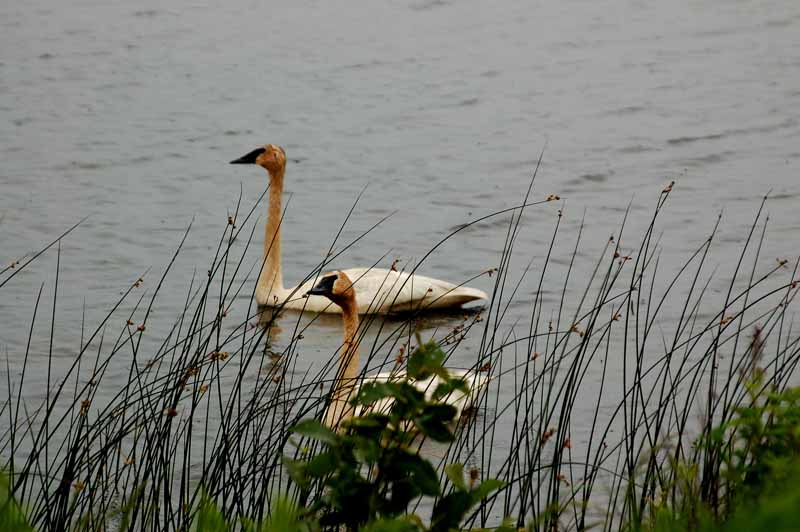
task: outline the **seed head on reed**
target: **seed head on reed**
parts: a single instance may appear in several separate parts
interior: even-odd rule
[[[541,436],[540,439],[540,447],[543,447],[550,439],[555,433],[555,428],[550,427],[552,428],[547,429]]]
[[[230,354],[226,351],[211,351],[213,352],[209,353],[208,358],[213,361],[223,361],[227,359],[229,355]]]

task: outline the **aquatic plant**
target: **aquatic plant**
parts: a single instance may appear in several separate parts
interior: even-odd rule
[[[438,491],[429,481],[396,516],[433,514],[460,486],[451,464],[463,464],[471,479],[497,479],[503,486],[473,503],[460,521],[464,528],[508,525],[536,530],[641,528],[664,508],[679,508],[687,488],[711,519],[724,519],[743,482],[751,483],[753,462],[738,460],[747,409],[788,388],[800,354],[789,313],[797,293],[797,264],[780,261],[765,268],[760,254],[767,227],[759,209],[721,298],[708,289],[717,278],[707,265],[718,227],[713,227],[675,274],[661,278],[658,236],[672,185],[659,194],[647,229],[635,238],[627,236],[626,217],[594,261],[589,276],[575,276],[575,263],[586,260],[581,251],[583,228],[564,236],[562,206],[555,215],[549,247],[529,265],[518,267],[515,249],[528,210],[560,201],[554,194],[532,201],[532,183],[520,204],[457,228],[430,251],[487,219],[507,219],[503,249],[493,269],[491,303],[482,312],[456,316],[436,339],[446,358],[468,349],[475,368],[493,379],[470,420],[447,441],[425,443],[437,454]],[[136,274],[106,315],[84,338],[66,368],[57,368],[51,343],[46,351],[47,385],[41,405],[26,398],[31,356],[44,290],[35,295],[27,350],[6,360],[8,395],[3,404],[0,454],[10,479],[8,492],[36,530],[121,529],[186,530],[218,512],[224,523],[265,523],[272,508],[286,500],[297,508],[318,503],[335,478],[323,473],[308,483],[286,471],[283,455],[292,451],[293,426],[311,436],[303,420],[320,417],[325,408],[336,354],[318,368],[299,371],[298,348],[304,335],[313,334],[315,318],[298,317],[292,327],[280,324],[288,338],[274,341],[278,312],[259,313],[252,296],[253,274],[262,265],[244,262],[254,234],[253,209],[242,213],[238,204],[221,236],[205,275],[192,279],[182,311],[169,326],[151,313],[176,257],[158,279]],[[368,346],[367,368],[403,366],[419,343],[413,340],[421,316],[414,312],[401,317],[370,317],[362,321],[362,346]],[[0,293],[23,270],[46,253],[58,254],[59,238],[38,253],[0,271]],[[330,450],[330,436],[298,446],[292,459],[313,463]],[[327,253],[305,279],[313,279],[351,244],[336,247],[341,229]],[[507,323],[509,305],[520,300],[530,309],[527,323]],[[534,275],[536,287],[531,296],[519,292],[522,281]],[[608,374],[621,373],[622,388],[610,388]],[[756,391],[751,376],[754,365],[764,369]],[[57,259],[52,301],[55,307],[60,279]],[[127,369],[121,383],[107,380],[119,368]],[[565,260],[554,262],[564,240],[569,242]],[[554,304],[545,296],[553,285],[558,287]],[[148,336],[165,327],[167,332],[156,340]]]

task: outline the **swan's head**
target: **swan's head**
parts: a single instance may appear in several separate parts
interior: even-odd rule
[[[343,271],[338,272],[326,275],[320,279],[317,283],[307,294],[310,295],[318,295],[326,297],[338,305],[343,307],[347,304],[354,301],[355,297],[355,293],[350,279]]]
[[[230,164],[255,164],[263,167],[271,173],[279,172],[285,169],[286,161],[286,154],[282,147],[272,144],[268,144],[256,149],[241,157],[230,162]]]

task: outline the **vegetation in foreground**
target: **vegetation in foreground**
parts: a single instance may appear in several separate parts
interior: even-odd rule
[[[438,400],[462,384],[453,379],[441,384],[430,399],[406,381],[366,385],[352,402],[368,408],[390,397],[394,401],[390,412],[371,412],[349,420],[340,435],[313,418],[300,422],[291,431],[305,439],[292,443],[305,454],[310,454],[309,444],[321,443],[322,451],[303,461],[284,457],[290,476],[304,490],[299,503],[283,496],[274,498],[267,517],[259,523],[241,515],[237,521],[230,521],[210,498],[203,496],[195,512],[192,528],[198,532],[261,531],[315,532],[327,529],[398,532],[444,532],[459,529],[464,515],[502,486],[502,482],[491,479],[480,482],[465,473],[463,464],[455,463],[444,468],[451,489],[441,486],[434,466],[414,449],[413,442],[420,437],[442,442],[452,442],[455,408]],[[726,432],[734,432],[733,445],[723,450],[718,464],[725,480],[725,499],[714,508],[705,503],[700,488],[696,464],[680,463],[672,465],[677,484],[676,497],[670,500],[663,491],[661,500],[651,502],[643,518],[630,520],[621,528],[658,532],[705,531],[796,530],[800,494],[800,388],[788,388],[780,392],[763,389],[763,370],[757,367],[749,387],[750,405],[740,407],[728,423],[715,428],[708,442],[696,442],[708,451],[725,441]],[[14,500],[7,476],[0,476],[0,530],[15,532],[33,531],[20,504]],[[409,357],[410,377],[421,379],[432,373],[448,377],[441,364],[446,354],[433,342],[421,346]],[[421,496],[439,497],[427,524],[412,509],[410,504]],[[493,530],[508,532],[516,530],[507,520]],[[308,500],[314,483],[322,488],[321,496]],[[121,516],[120,525],[130,520],[130,507]],[[527,530],[536,529],[536,523],[528,523]]]
[[[356,399],[365,404],[390,395],[397,405],[387,417],[372,413],[352,420],[346,433],[331,433],[309,419],[319,419],[328,399],[330,365],[315,371],[297,372],[297,345],[307,326],[299,322],[282,352],[274,352],[272,316],[263,317],[265,327],[251,327],[256,311],[237,323],[230,317],[234,299],[249,285],[242,257],[254,232],[244,233],[253,211],[227,226],[206,278],[190,287],[184,311],[158,342],[146,338],[151,309],[169,268],[146,300],[144,296],[121,318],[123,303],[143,285],[138,277],[94,332],[87,334],[68,366],[59,370],[41,405],[28,405],[24,396],[34,328],[27,351],[7,359],[8,397],[1,410],[8,427],[0,432],[0,451],[8,477],[2,488],[1,526],[40,530],[314,530],[318,529],[427,530],[498,528],[541,530],[746,530],[764,526],[784,530],[800,495],[797,483],[798,391],[791,387],[800,349],[790,326],[798,264],[759,260],[767,225],[758,212],[719,306],[708,290],[713,279],[706,262],[717,231],[715,227],[673,278],[659,278],[657,224],[672,187],[666,188],[659,197],[651,223],[634,248],[621,247],[624,222],[597,259],[590,279],[575,279],[573,265],[579,258],[581,232],[570,242],[565,269],[551,260],[560,252],[562,211],[557,215],[547,255],[516,276],[512,254],[525,210],[548,201],[527,203],[501,214],[509,218],[506,242],[497,266],[491,305],[482,314],[466,317],[438,338],[437,364],[465,349],[493,381],[470,422],[452,431],[445,409],[408,395],[401,382],[381,389],[368,388]],[[413,340],[419,316],[371,323],[369,367],[408,365],[407,352],[435,352]],[[507,309],[528,270],[538,274],[528,324],[504,323]],[[127,382],[110,390],[104,379],[110,368],[127,367]],[[21,271],[41,254],[0,272],[0,292]],[[543,286],[562,286],[556,306],[547,305]],[[611,370],[622,374],[622,390],[610,389],[605,379]],[[126,324],[116,338],[108,339],[116,319]],[[33,322],[38,321],[41,292],[33,305]],[[48,367],[58,365],[49,349]],[[325,268],[328,257],[310,277]]]

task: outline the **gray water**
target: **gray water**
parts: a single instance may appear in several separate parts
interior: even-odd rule
[[[555,258],[565,265],[581,219],[588,221],[576,268],[579,277],[590,271],[602,245],[617,231],[629,202],[632,206],[623,245],[635,249],[662,188],[676,180],[662,227],[660,270],[673,273],[711,230],[720,211],[724,218],[710,261],[719,267],[711,294],[723,291],[762,196],[770,192],[768,238],[762,250],[764,269],[800,250],[800,219],[795,211],[800,193],[800,3],[795,1],[563,2],[369,2],[359,6],[317,2],[274,5],[236,0],[221,6],[196,2],[57,2],[34,0],[0,5],[0,261],[5,264],[38,250],[84,216],[90,217],[62,243],[53,354],[69,362],[80,345],[82,313],[88,330],[104,315],[122,291],[149,267],[142,290],[152,290],[190,222],[193,228],[153,311],[168,323],[181,311],[193,272],[203,275],[240,193],[248,209],[268,184],[263,170],[226,163],[266,142],[284,146],[290,159],[286,180],[288,208],[284,223],[284,280],[292,285],[319,263],[359,192],[367,187],[341,239],[347,243],[385,216],[393,216],[331,265],[343,267],[372,264],[386,253],[384,263],[415,264],[445,233],[472,219],[520,203],[541,149],[545,153],[532,198],[556,194],[562,199],[528,209],[515,249],[514,283],[530,260],[534,267],[509,308],[506,323],[525,322],[558,211],[563,208],[563,246]],[[34,332],[29,398],[41,399],[55,279],[56,253],[53,249],[0,290],[0,352],[11,360],[13,383],[25,345],[37,291],[44,282],[43,322]],[[425,261],[422,273],[460,282],[498,263],[509,219],[502,217],[464,231]],[[338,320],[328,318],[304,334],[303,361],[313,367],[329,357],[340,336]],[[245,264],[258,262],[261,230]],[[108,379],[124,379],[128,368],[122,361]],[[494,280],[484,276],[470,284],[489,290]],[[558,302],[559,286],[545,293],[547,304]],[[121,316],[108,330],[116,331],[125,324]],[[474,344],[462,352],[467,365]],[[4,368],[0,398],[7,388]]]

